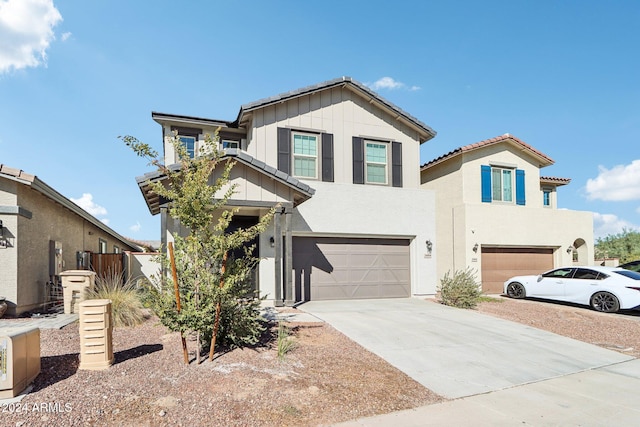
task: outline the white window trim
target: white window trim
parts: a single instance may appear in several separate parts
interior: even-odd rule
[[[552,208],[553,204],[553,198],[552,200],[553,194],[553,189],[550,187],[543,187],[542,190],[542,204],[544,208]],[[545,200],[544,201],[545,193],[548,192],[549,196],[549,204],[547,205],[544,204]]]
[[[193,147],[193,158],[197,157],[198,153],[198,137],[196,137],[188,135],[182,135],[178,134],[177,137],[181,144],[185,144],[184,143],[181,138],[192,138],[194,142]],[[178,159],[176,154],[176,156],[176,162]],[[187,148],[187,152],[188,154],[188,150]]]
[[[390,181],[389,177],[390,171],[390,156],[389,149],[390,145],[388,141],[368,140],[364,140],[364,180],[365,184],[370,185],[375,185],[388,186]],[[379,162],[371,162],[367,160],[367,145],[369,144],[383,145],[385,148],[385,155],[386,161],[385,163]],[[385,165],[385,183],[369,181],[368,176],[368,170],[367,166],[370,164],[375,165]]]
[[[298,130],[292,130],[291,135],[291,168],[292,176],[302,179],[309,179],[318,180],[319,178],[320,162],[321,158],[320,151],[321,148],[320,143],[320,134],[318,133],[297,131]],[[295,135],[309,136],[314,137],[316,142],[316,155],[296,154],[295,151]],[[313,177],[298,175],[295,172],[295,158],[300,158],[315,159],[315,174]]]
[[[226,149],[224,146],[225,143],[230,143],[235,144],[238,146],[236,147],[226,147],[229,148],[234,148],[241,149],[241,142],[240,140],[226,139],[221,139],[220,142],[220,149],[222,150]]]
[[[491,191],[492,203],[501,204],[507,204],[511,205],[516,203],[515,173],[516,167],[507,167],[503,165],[501,166],[497,166],[491,165]],[[493,189],[494,181],[494,170],[500,170],[500,194],[502,199],[504,194],[503,175],[502,171],[511,171],[511,201],[500,200],[494,199],[494,193]]]
[[[107,253],[107,242],[105,239],[99,238],[98,245],[98,253]]]

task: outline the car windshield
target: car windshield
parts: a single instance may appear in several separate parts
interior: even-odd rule
[[[634,271],[626,270],[617,270],[613,272],[627,277],[636,280],[640,280],[640,273]]]

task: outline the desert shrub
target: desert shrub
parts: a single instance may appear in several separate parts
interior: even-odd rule
[[[441,280],[438,290],[440,293],[440,300],[443,304],[454,307],[467,309],[476,307],[481,295],[481,291],[475,279],[475,273],[469,268],[462,271],[458,270],[451,276],[448,271]]]
[[[296,345],[294,340],[289,334],[289,330],[281,320],[278,324],[277,343],[277,353],[279,361],[283,361],[288,353],[294,349]]]
[[[142,323],[145,318],[145,311],[135,282],[129,280],[125,280],[122,273],[109,273],[104,277],[97,276],[94,290],[89,290],[87,297],[89,299],[106,299],[111,300],[112,315],[114,326],[118,327],[127,326],[134,326]]]

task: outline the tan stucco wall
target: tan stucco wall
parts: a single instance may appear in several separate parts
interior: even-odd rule
[[[3,255],[0,262],[3,268],[6,263],[11,264],[3,272],[0,293],[8,298],[10,309],[9,314],[17,314],[38,307],[45,300],[45,285],[49,278],[49,240],[62,242],[64,269],[76,269],[76,251],[87,251],[98,252],[98,239],[101,238],[107,241],[107,251],[112,252],[115,243],[122,250],[132,250],[125,242],[117,240],[69,210],[27,186],[16,183],[12,183],[14,198],[14,206],[18,206],[32,213],[31,219],[17,215],[10,215],[6,224],[8,233],[13,235],[14,247],[6,250],[9,257]],[[8,180],[0,179],[6,189]],[[3,201],[8,198],[4,190]],[[5,261],[13,256],[13,261]],[[11,276],[9,280],[4,279]]]
[[[498,144],[454,157],[423,172],[421,177],[422,187],[436,191],[436,200],[437,260],[437,274],[440,279],[447,272],[471,268],[477,271],[479,280],[482,276],[481,265],[481,246],[537,247],[554,249],[554,262],[556,266],[573,264],[572,255],[565,250],[578,239],[584,240],[585,244],[580,250],[580,264],[592,264],[594,255],[593,220],[592,212],[557,210],[557,192],[552,192],[552,207],[544,207],[540,179],[540,169],[534,158],[526,154],[521,154],[508,144]],[[525,189],[526,205],[520,206],[513,203],[481,203],[481,165],[488,165],[493,162],[508,164],[525,171]],[[478,243],[478,252],[473,252],[473,246]]]
[[[0,219],[3,223],[4,245],[0,247],[0,296],[6,297],[8,301],[15,301],[17,297],[17,291],[15,285],[17,278],[17,270],[18,250],[16,246],[16,237],[18,225],[18,217],[14,214],[0,214]],[[17,201],[16,188],[18,184],[14,181],[0,179],[0,206],[7,207],[13,207],[17,205]]]

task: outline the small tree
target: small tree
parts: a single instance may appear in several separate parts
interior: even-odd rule
[[[136,154],[149,160],[151,165],[156,167],[164,179],[150,183],[153,192],[170,201],[169,214],[188,230],[186,237],[175,236],[175,258],[181,306],[181,312],[177,313],[173,280],[165,277],[158,289],[150,289],[148,300],[152,308],[165,326],[184,335],[195,331],[205,344],[212,342],[230,346],[240,346],[256,343],[264,329],[259,312],[260,301],[247,279],[258,260],[253,254],[254,247],[248,243],[266,229],[273,216],[275,208],[262,217],[255,226],[230,232],[229,226],[237,209],[231,209],[226,205],[234,190],[234,186],[229,185],[229,176],[235,162],[221,159],[221,154],[217,148],[217,133],[213,136],[206,134],[202,155],[192,159],[177,136],[173,135],[171,142],[179,158],[179,168],[169,167],[160,160],[158,152],[131,136],[120,137]],[[167,256],[162,256],[163,267],[168,267]],[[214,338],[214,327],[219,324],[218,332]],[[201,349],[198,344],[197,355],[198,361]],[[218,177],[214,179],[214,171],[219,171]]]

